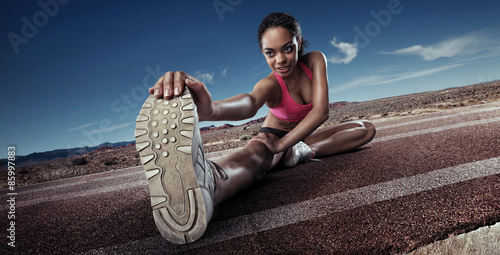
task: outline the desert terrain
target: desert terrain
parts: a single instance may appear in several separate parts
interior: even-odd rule
[[[359,119],[368,119],[376,125],[377,121],[389,118],[397,118],[428,113],[454,108],[500,101],[500,81],[494,81],[485,83],[447,89],[386,98],[363,102],[339,102],[330,104],[329,119],[321,126],[325,126]],[[94,151],[80,155],[21,166],[16,167],[16,185],[21,186],[84,175],[136,166],[140,165],[139,155],[135,150],[135,143],[115,148],[104,146]],[[211,152],[240,147],[244,146],[251,138],[257,134],[264,119],[260,118],[238,126],[224,125],[220,127],[201,128],[205,152]],[[0,188],[7,188],[7,171],[4,166],[0,172]]]

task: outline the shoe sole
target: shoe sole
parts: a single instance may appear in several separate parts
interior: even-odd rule
[[[206,210],[202,194],[193,166],[192,152],[193,134],[196,127],[195,107],[187,87],[182,96],[168,100],[162,99],[157,99],[152,95],[147,98],[137,118],[135,134],[136,140],[136,147],[143,165],[148,182],[154,219],[157,227],[163,237],[172,243],[181,244],[192,242],[200,238],[205,231],[207,224]]]

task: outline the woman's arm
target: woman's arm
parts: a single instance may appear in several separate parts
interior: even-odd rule
[[[257,83],[252,91],[248,94],[240,94],[224,100],[216,101],[212,101],[212,96],[204,84],[188,74],[179,71],[175,73],[169,71],[157,81],[154,87],[150,88],[149,91],[152,95],[154,93],[157,98],[165,97],[167,99],[181,94],[185,84],[190,90],[197,108],[200,121],[204,121],[211,120],[215,121],[220,120],[243,120],[254,116],[259,109],[261,108],[271,95],[270,91],[273,87],[271,82],[265,78]]]
[[[272,86],[273,84],[267,79],[265,78],[256,84],[253,90],[248,94],[240,94],[224,100],[214,101],[214,113],[209,119],[215,121],[220,120],[242,120],[250,118],[254,116],[260,108],[264,105],[271,95],[270,91],[273,87]]]

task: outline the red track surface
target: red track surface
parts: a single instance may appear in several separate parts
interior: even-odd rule
[[[84,252],[90,254],[161,254],[177,252],[194,253],[314,253],[371,254],[404,253],[429,243],[500,221],[500,102],[375,123],[378,129],[375,141],[354,152],[326,158],[319,162],[310,162],[291,169],[277,169],[255,183],[253,187],[220,206],[204,237],[193,244],[181,246],[172,245],[162,239],[153,223],[146,183],[141,167],[127,169],[18,188],[16,199],[16,249],[6,246],[7,238],[2,243],[0,254],[63,254]],[[0,220],[0,226],[8,227],[5,205]],[[6,190],[1,191],[3,201],[8,199]]]

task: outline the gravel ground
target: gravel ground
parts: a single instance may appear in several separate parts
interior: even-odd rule
[[[459,107],[500,101],[500,81],[485,83],[436,91],[427,92],[356,103],[342,103],[340,107],[331,107],[328,120],[322,126],[331,125],[359,119],[368,119],[375,123],[379,120],[421,114]],[[140,165],[140,161],[134,145],[118,149],[107,149],[68,158],[42,162],[17,168],[16,185],[20,186],[100,172],[109,171]],[[244,146],[260,130],[261,122],[251,121],[253,122],[234,127],[206,132],[202,135],[205,152],[213,152],[240,147]],[[0,170],[0,188],[7,188],[7,170]]]
[[[361,119],[368,119],[375,123],[382,119],[402,117],[412,115],[416,115],[454,108],[500,101],[500,81],[493,82],[435,91],[406,95],[356,103],[349,103],[340,107],[333,107],[330,109],[329,118],[322,126],[332,125],[344,122]],[[226,129],[218,130],[202,135],[206,152],[211,152],[240,147],[245,145],[249,139],[258,133],[261,123],[254,123]],[[226,138],[221,141],[221,137]]]

